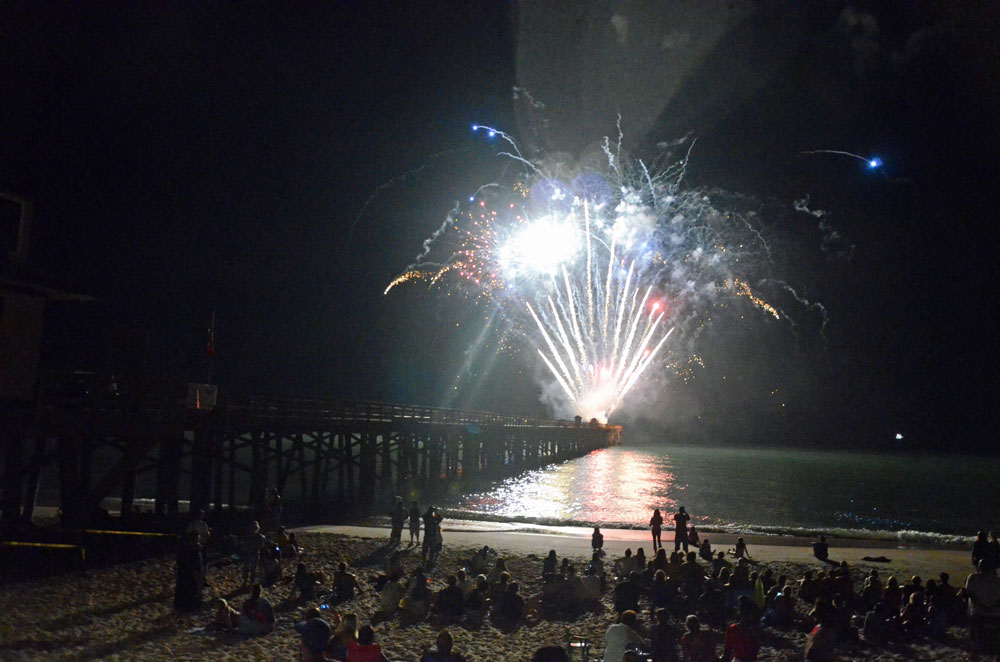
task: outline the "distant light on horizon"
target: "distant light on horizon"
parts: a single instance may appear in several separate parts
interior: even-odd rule
[[[895,438],[897,440],[903,440],[904,438],[903,434],[899,433],[896,433]]]

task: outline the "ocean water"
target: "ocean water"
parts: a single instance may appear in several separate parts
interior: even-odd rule
[[[1000,458],[828,451],[623,445],[595,451],[585,456],[518,476],[483,492],[465,495],[441,504],[450,517],[554,525],[596,525],[621,528],[646,528],[653,508],[660,508],[666,520],[682,504],[700,529],[711,531],[882,539],[906,542],[963,543],[980,528],[1000,527]]]

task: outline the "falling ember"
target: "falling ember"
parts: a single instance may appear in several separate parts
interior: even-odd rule
[[[769,313],[776,319],[781,319],[780,315],[774,307],[761,298],[754,294],[747,284],[735,278],[733,282],[737,291],[737,295],[746,297],[757,306]]]

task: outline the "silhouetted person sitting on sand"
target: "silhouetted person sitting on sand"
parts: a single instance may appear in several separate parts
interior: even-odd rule
[[[617,623],[611,625],[605,633],[605,646],[604,661],[609,662],[622,660],[626,647],[631,644],[645,645],[642,635],[637,630],[637,613],[631,609],[622,612]]]
[[[375,637],[375,632],[371,625],[364,625],[359,629],[357,641],[350,641],[347,645],[347,662],[383,662],[384,658],[381,652],[379,645],[374,643]]]
[[[283,575],[281,563],[281,553],[278,547],[268,544],[262,551],[262,558],[261,562],[264,572],[263,585],[269,587],[281,580]]]
[[[829,548],[825,536],[821,535],[819,541],[813,543],[813,552],[815,557],[820,560],[825,561],[829,561]]]
[[[758,609],[752,598],[743,595],[739,600],[739,621],[730,625],[725,631],[723,659],[727,662],[750,662],[757,659],[761,647],[760,630],[758,623]]]
[[[294,628],[300,635],[300,659],[304,662],[325,662],[324,652],[329,641],[331,632],[330,625],[320,617],[313,617],[295,624]]]
[[[413,575],[409,588],[409,594],[400,605],[404,613],[403,615],[408,622],[416,622],[425,618],[429,611],[432,595],[428,584],[428,580],[422,569],[418,568]]]
[[[359,633],[357,625],[358,619],[356,614],[349,613],[342,616],[334,615],[334,630],[327,646],[326,653],[327,657],[336,660],[346,660],[348,655],[347,652],[350,645],[358,640]]]
[[[438,614],[445,620],[459,620],[464,616],[465,601],[461,590],[457,585],[457,577],[454,575],[449,575],[446,580],[447,586],[436,594],[435,599],[435,608]]]
[[[495,563],[494,568],[489,573],[487,577],[491,584],[495,584],[499,582],[503,573],[506,572],[510,575],[506,565],[505,559],[501,558],[498,558]]]
[[[627,577],[630,572],[636,569],[634,556],[633,557],[631,548],[626,548],[623,556],[614,560],[614,573],[616,577]]]
[[[443,630],[437,635],[435,646],[428,648],[420,659],[420,662],[466,662],[466,658],[460,653],[453,649],[454,640],[451,634],[448,630]]]
[[[586,575],[581,578],[582,592],[582,597],[585,607],[590,608],[598,605],[603,590],[601,577],[598,576],[596,568],[591,563],[587,569]]]
[[[738,559],[745,559],[752,560],[749,554],[747,546],[743,538],[739,537],[733,550],[731,550],[731,554]]]
[[[709,632],[702,630],[699,619],[694,615],[688,615],[685,622],[686,631],[682,636],[681,641],[685,662],[715,662],[715,645]]]
[[[522,596],[519,595],[519,586],[517,582],[511,582],[507,587],[506,592],[498,598],[491,612],[492,616],[500,626],[511,627],[517,625],[524,618],[525,612],[525,602]]]
[[[380,605],[379,614],[383,617],[390,617],[398,611],[400,602],[406,594],[406,589],[398,578],[393,578],[387,580],[383,586],[380,595]]]
[[[356,577],[352,573],[348,572],[346,562],[340,561],[333,578],[333,593],[335,601],[341,602],[353,599],[359,587]]]
[[[250,588],[250,596],[242,605],[239,621],[239,631],[246,634],[257,635],[267,634],[274,630],[275,620],[273,609],[269,601],[262,597],[261,584],[253,584]]]
[[[591,542],[593,550],[598,550],[603,551],[604,537],[601,532],[599,527],[594,527]]]
[[[818,598],[811,614],[817,623],[809,633],[805,649],[805,659],[809,662],[834,662],[837,658],[835,649],[836,633],[836,614],[834,608],[823,598]]]
[[[569,662],[569,658],[564,648],[560,646],[549,645],[538,648],[534,653],[530,662]]]
[[[713,558],[713,553],[709,539],[705,537],[702,541],[699,547],[699,556],[704,560],[708,562],[712,562]]]
[[[466,602],[465,607],[468,618],[475,622],[481,622],[489,608],[490,600],[490,586],[488,581],[484,575],[478,575],[476,579],[476,585]]]
[[[630,610],[637,610],[639,597],[643,592],[639,582],[639,573],[633,570],[627,578],[622,578],[613,590],[613,601],[615,610],[620,613]]]
[[[547,556],[543,562],[543,567],[542,576],[556,572],[558,568],[558,562],[555,549],[549,551]]]
[[[224,631],[230,631],[238,627],[240,612],[234,608],[223,598],[216,599],[216,607],[210,627],[212,629]]]
[[[297,594],[298,600],[309,601],[316,600],[319,589],[320,583],[318,574],[309,572],[305,563],[299,562],[296,568],[296,572],[292,586],[292,593],[291,597],[295,599]]]

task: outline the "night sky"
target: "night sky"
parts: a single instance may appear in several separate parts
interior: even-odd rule
[[[830,318],[823,337],[808,316],[798,334],[779,324],[721,324],[703,340],[706,366],[688,383],[660,374],[656,393],[622,414],[622,420],[656,437],[758,444],[897,446],[895,432],[904,432],[905,446],[994,450],[997,397],[994,312],[997,277],[996,177],[1000,131],[1000,22],[995,2],[692,2],[370,3],[13,3],[0,16],[0,188],[37,202],[29,264],[64,286],[99,298],[96,303],[61,307],[50,316],[44,360],[49,369],[121,373],[124,385],[142,375],[198,382],[206,377],[206,328],[216,311],[215,381],[228,393],[277,393],[380,400],[536,414],[539,391],[524,357],[483,354],[457,383],[456,370],[487,317],[482,307],[417,286],[380,294],[455,204],[499,172],[494,147],[469,131],[474,122],[501,127],[533,153],[580,153],[615,129],[617,115],[634,154],[652,156],[657,144],[690,134],[697,139],[687,174],[690,184],[740,193],[761,209],[781,250],[780,271],[810,300],[823,302]],[[885,168],[875,173],[849,157],[798,154],[819,148],[882,157]],[[792,203],[807,196],[838,234],[834,242],[814,217],[792,211]]]

